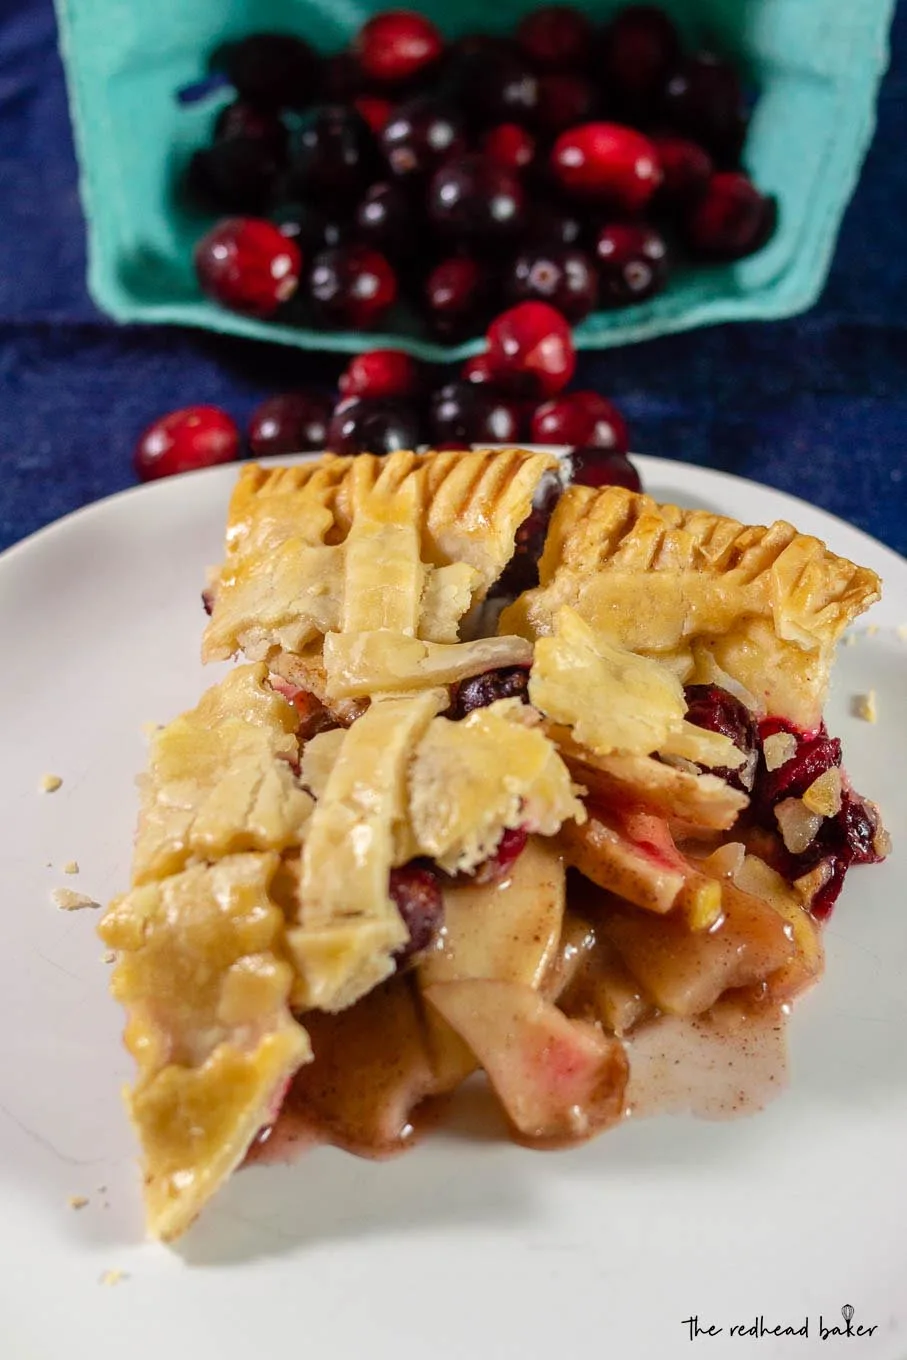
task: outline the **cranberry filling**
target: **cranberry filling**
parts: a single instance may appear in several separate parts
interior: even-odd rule
[[[494,669],[460,682],[456,687],[449,715],[454,720],[460,720],[476,709],[487,706],[498,700],[516,697],[528,703],[529,668],[522,666],[514,666]]]
[[[391,870],[389,885],[390,894],[409,933],[409,941],[396,953],[398,967],[413,955],[426,949],[435,938],[443,922],[443,900],[438,873],[428,860],[416,859],[403,866]]]
[[[476,885],[483,885],[496,883],[505,879],[527,844],[529,832],[524,828],[505,829],[496,851],[476,867],[472,873],[460,876],[460,880]]]
[[[767,770],[764,759],[760,762],[756,790],[756,802],[760,812],[765,817],[782,798],[801,797],[817,778],[831,768],[840,766],[842,757],[840,739],[829,737],[823,722],[815,734],[803,734],[782,720],[774,718],[760,724],[760,741],[778,732],[788,732],[797,739],[797,750],[792,758],[774,770]]]
[[[685,688],[685,696],[688,705],[686,719],[692,724],[728,737],[747,759],[738,769],[719,768],[708,771],[724,779],[727,783],[745,793],[751,793],[755,781],[759,748],[759,734],[754,717],[741,701],[718,685],[692,685]]]

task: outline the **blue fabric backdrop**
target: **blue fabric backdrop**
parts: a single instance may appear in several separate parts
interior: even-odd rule
[[[907,554],[907,155],[907,5],[903,0],[892,32],[892,63],[881,93],[878,131],[855,199],[846,217],[829,283],[817,308],[789,322],[723,327],[581,358],[578,380],[616,398],[632,423],[636,449],[728,470],[793,492],[838,514]],[[262,396],[300,383],[333,380],[340,362],[303,353],[178,330],[117,327],[99,314],[86,294],[84,228],[51,0],[0,0],[0,549],[80,505],[131,484],[130,451],[139,428],[165,410],[200,401],[221,404],[242,421]]]

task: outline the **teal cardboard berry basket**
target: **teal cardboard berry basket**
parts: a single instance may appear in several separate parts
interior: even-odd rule
[[[339,50],[369,15],[389,5],[345,0],[155,0],[154,4],[106,0],[56,0],[81,172],[81,189],[89,236],[89,287],[96,304],[120,322],[186,325],[318,350],[353,351],[363,348],[362,334],[303,329],[250,319],[221,309],[201,295],[192,268],[192,246],[211,221],[180,206],[173,187],[192,150],[207,140],[213,119],[229,95],[186,107],[174,94],[203,75],[207,55],[221,42],[266,29],[296,32],[324,51]],[[575,330],[576,346],[594,350],[718,322],[782,317],[808,309],[824,284],[838,228],[872,134],[878,85],[887,62],[887,32],[895,0],[663,0],[691,44],[704,43],[738,61],[760,92],[744,153],[747,165],[760,189],[778,196],[779,225],[771,241],[756,255],[732,265],[679,269],[663,295],[625,310],[594,313]],[[439,0],[414,3],[450,36],[474,30],[507,31],[539,0],[462,0],[454,7]],[[446,347],[422,338],[404,316],[393,316],[368,343],[401,347],[425,359],[455,359],[479,351],[482,340]],[[581,8],[602,20],[621,5],[616,0],[577,0]]]

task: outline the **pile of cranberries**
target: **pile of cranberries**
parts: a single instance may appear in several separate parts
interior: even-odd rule
[[[298,36],[259,33],[220,49],[211,60],[236,96],[216,117],[210,145],[194,153],[185,186],[197,206],[224,216],[197,244],[194,261],[203,291],[224,306],[255,317],[322,328],[366,329],[378,326],[395,306],[401,322],[420,318],[424,332],[447,344],[480,334],[499,309],[523,302],[546,303],[574,325],[594,310],[636,304],[665,288],[671,259],[736,260],[762,247],[773,231],[777,210],[740,168],[749,113],[739,77],[731,63],[709,52],[685,53],[673,21],[655,5],[631,5],[602,27],[572,6],[552,5],[527,13],[511,36],[472,34],[448,43],[426,17],[404,9],[379,13],[366,22],[347,51],[323,57]]]

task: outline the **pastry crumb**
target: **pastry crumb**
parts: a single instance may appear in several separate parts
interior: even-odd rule
[[[112,964],[116,962],[117,956],[115,950],[107,950],[102,956],[102,962],[106,964]]]
[[[83,909],[99,909],[101,904],[85,894],[66,888],[58,888],[51,891],[51,897],[55,905],[62,910],[71,911]]]
[[[70,1209],[75,1210],[79,1210],[85,1207],[89,1204],[89,1200],[87,1196],[83,1195],[70,1195],[67,1202]]]
[[[77,875],[80,871],[79,863],[75,860],[70,860],[62,866],[64,873],[68,875]]]
[[[874,637],[879,632],[879,626],[876,624],[868,624],[865,629],[865,632],[868,637]]]
[[[876,724],[878,716],[876,694],[875,690],[870,689],[867,693],[855,696],[853,702],[853,712],[856,717],[869,723]]]
[[[108,1269],[99,1277],[99,1284],[106,1286],[114,1286],[129,1278],[128,1274],[120,1269]]]
[[[63,781],[61,777],[55,774],[48,773],[43,775],[40,782],[40,788],[42,792],[49,793],[57,791],[62,785]]]
[[[899,625],[896,629],[896,634],[900,640],[907,642],[907,623]]]
[[[847,632],[841,640],[841,646],[854,646],[857,640],[857,635],[853,632]]]

